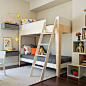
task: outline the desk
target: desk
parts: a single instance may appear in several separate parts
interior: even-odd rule
[[[19,51],[6,51],[6,57],[13,56],[19,56]]]

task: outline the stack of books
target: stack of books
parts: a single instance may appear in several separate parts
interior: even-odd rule
[[[81,63],[81,65],[86,66],[86,60],[83,60]]]
[[[86,28],[83,28],[82,31],[82,39],[85,40],[86,40]]]

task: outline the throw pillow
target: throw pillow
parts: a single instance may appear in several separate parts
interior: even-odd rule
[[[36,51],[37,48],[31,48],[31,55],[35,55]],[[40,52],[37,53],[40,55]]]
[[[28,46],[24,45],[25,56],[26,55],[31,54],[31,46]]]

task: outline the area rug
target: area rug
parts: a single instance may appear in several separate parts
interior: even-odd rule
[[[30,77],[29,75],[31,67],[31,65],[23,67],[16,68],[10,69],[8,69],[6,71],[6,76],[4,76],[4,74],[3,70],[1,71],[0,72],[0,86],[27,86],[40,82],[40,80],[41,70],[39,69],[34,69],[33,77]],[[45,74],[44,80],[54,76],[56,75],[56,71],[53,69],[51,69],[47,68]]]

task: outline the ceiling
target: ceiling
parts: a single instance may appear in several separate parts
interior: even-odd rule
[[[53,7],[66,3],[70,1],[73,1],[71,0],[55,0],[47,4],[45,4],[36,8],[32,9],[29,9],[35,12],[39,12]]]
[[[23,0],[29,2],[33,1],[35,0]]]
[[[37,6],[37,3],[36,6],[34,5],[33,4],[31,5],[35,7],[33,8],[32,9],[30,5],[30,10],[35,12],[39,12],[53,7],[66,3],[70,1],[73,1],[71,0],[51,0],[52,2],[39,6]],[[30,2],[30,4],[35,2],[36,3],[35,0],[23,0],[29,2]],[[40,2],[42,3],[43,1],[43,0]]]

